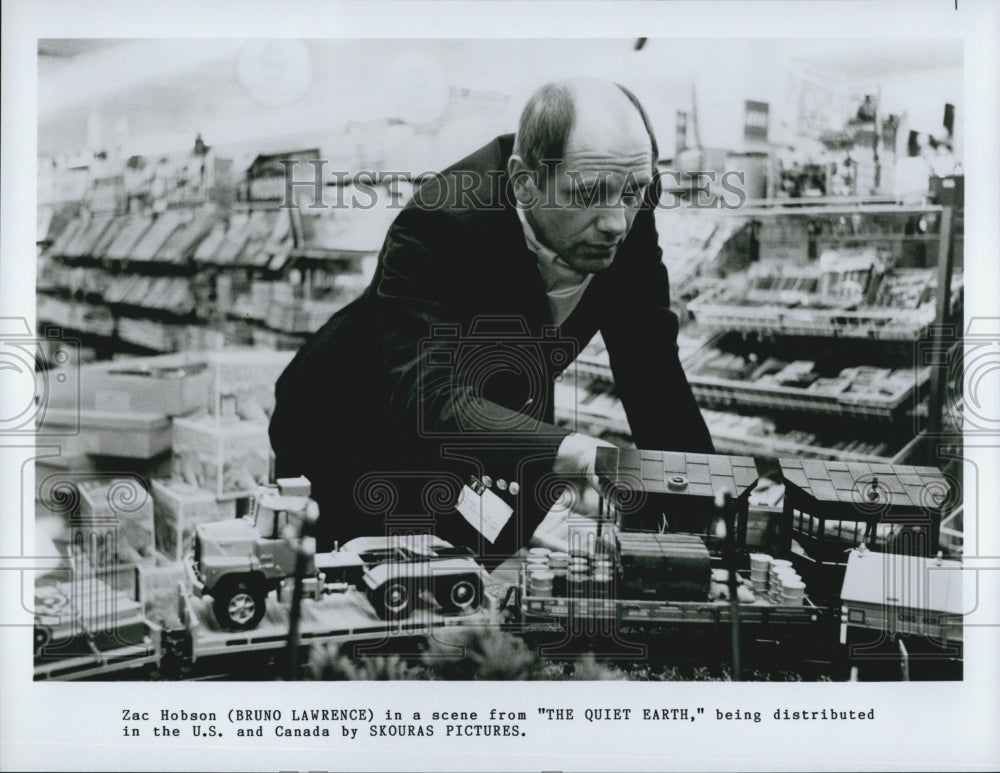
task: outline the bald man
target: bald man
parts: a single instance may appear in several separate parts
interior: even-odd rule
[[[580,494],[593,484],[593,461],[601,441],[574,430],[575,406],[569,405],[570,429],[554,425],[554,385],[578,353],[599,330],[608,348],[616,391],[625,408],[633,438],[640,448],[712,453],[712,442],[677,357],[677,317],[669,310],[669,286],[654,224],[656,141],[642,106],[625,88],[598,80],[580,79],[543,85],[526,104],[515,136],[502,136],[422,184],[389,229],[372,282],[362,297],[333,317],[302,349],[276,384],[277,405],[270,429],[279,475],[308,475],[321,510],[319,546],[358,536],[430,531],[454,543],[470,546],[491,566],[522,547],[567,484]],[[574,509],[589,510],[582,498]]]

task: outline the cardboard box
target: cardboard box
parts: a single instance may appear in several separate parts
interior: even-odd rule
[[[153,479],[151,483],[154,508],[156,548],[171,561],[180,561],[192,549],[195,527],[200,523],[236,518],[234,500],[218,501],[212,493],[175,478],[164,480]]]
[[[140,459],[149,459],[169,449],[171,440],[170,420],[164,415],[152,413],[122,413],[68,408],[64,409],[47,407],[42,418],[42,434],[59,434],[59,428],[65,428],[66,437],[60,439],[64,455],[69,456],[84,454],[112,456]]]
[[[160,365],[152,358],[124,363],[106,362],[83,366],[69,387],[63,388],[62,383],[53,379],[48,404],[57,408],[73,408],[78,405],[81,409],[122,413],[155,413],[169,416],[182,415],[207,408],[211,378],[204,366],[196,363],[185,365]]]
[[[210,413],[217,416],[223,415],[222,405],[223,400],[235,402],[235,415],[248,420],[266,421],[273,412],[275,400],[274,391],[275,382],[295,355],[295,351],[270,351],[255,349],[244,349],[206,353],[211,382]]]
[[[175,474],[190,485],[207,490],[218,499],[233,499],[247,496],[268,480],[271,466],[271,450],[266,423],[213,417],[202,417],[195,419],[173,419],[173,445]]]

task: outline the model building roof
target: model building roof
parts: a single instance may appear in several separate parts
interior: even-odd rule
[[[597,451],[595,471],[602,486],[622,488],[656,494],[674,494],[690,496],[713,497],[718,492],[729,491],[735,498],[753,487],[759,477],[752,457],[622,449],[602,448]]]
[[[781,458],[779,462],[786,487],[786,496],[798,500],[797,491],[818,502],[852,506],[863,513],[899,509],[940,510],[952,495],[948,482],[937,468],[875,463],[852,463],[833,461]]]

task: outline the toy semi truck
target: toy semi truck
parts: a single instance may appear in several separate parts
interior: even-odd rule
[[[189,563],[192,589],[196,596],[211,596],[216,620],[225,628],[244,630],[255,627],[265,615],[268,593],[280,590],[283,581],[294,577],[296,561],[302,546],[302,525],[318,518],[318,506],[310,497],[311,483],[303,477],[278,480],[275,485],[261,487],[252,498],[249,513],[240,519],[201,524],[197,526],[193,558]],[[427,593],[445,613],[463,612],[477,608],[482,600],[482,570],[469,549],[459,548],[430,535],[415,535],[356,538],[334,551],[317,555],[306,553],[302,579],[304,591],[318,600],[326,593],[364,591],[376,613],[387,620],[409,616],[418,601]]]

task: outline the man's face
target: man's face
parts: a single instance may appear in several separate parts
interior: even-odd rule
[[[581,273],[596,273],[609,267],[630,229],[652,178],[652,158],[650,141],[643,127],[639,133],[609,126],[610,132],[584,128],[571,136],[562,162],[538,173],[538,183],[527,182],[522,187],[529,203],[527,217],[538,238],[572,268]]]

